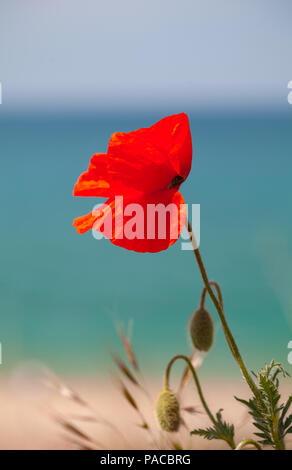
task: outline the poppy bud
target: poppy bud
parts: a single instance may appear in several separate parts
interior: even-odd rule
[[[161,427],[164,431],[171,432],[175,432],[179,429],[180,422],[179,403],[174,393],[167,389],[159,394],[156,405],[156,410],[158,421]]]
[[[214,331],[214,326],[212,317],[210,313],[203,307],[201,307],[192,314],[189,325],[189,329],[192,342],[196,349],[200,351],[209,351],[213,343]]]

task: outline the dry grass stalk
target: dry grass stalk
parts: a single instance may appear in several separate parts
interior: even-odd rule
[[[67,420],[67,419],[60,415],[55,415],[54,419],[63,429],[71,434],[73,434],[74,437],[78,439],[79,445],[83,444],[83,447],[88,446],[92,446],[96,448],[104,448],[100,443],[93,439],[90,435],[86,433],[74,424]]]
[[[126,354],[130,363],[136,372],[140,371],[137,359],[136,358],[131,342],[125,334],[123,333],[122,328],[117,325],[116,324],[116,328],[122,344],[124,348]]]
[[[139,383],[130,371],[126,365],[117,355],[113,354],[112,355],[113,359],[117,366],[124,376],[125,376],[135,385],[139,386]]]
[[[50,387],[55,389],[61,396],[71,401],[85,410],[85,413],[74,413],[68,414],[68,418],[59,415],[55,420],[65,431],[71,435],[70,442],[79,449],[86,450],[102,449],[106,448],[103,443],[98,442],[90,435],[82,430],[76,425],[72,421],[101,424],[110,428],[123,439],[126,448],[132,448],[119,428],[109,421],[103,418],[77,393],[54,376],[49,383]],[[147,448],[182,450],[183,446],[177,439],[172,440],[169,435],[158,428],[154,428],[148,422],[136,396],[124,382],[120,376],[116,381],[122,395],[129,405],[138,415],[140,423],[135,425],[146,432],[150,440],[150,447]],[[138,365],[135,353],[131,343],[124,334],[120,331],[119,335],[128,360],[135,372],[139,374],[139,380],[130,370],[126,363],[116,354],[112,355],[114,363],[116,364],[121,375],[129,381],[129,386],[132,386],[135,392],[140,390],[146,394],[149,399],[152,413],[153,405],[153,401],[147,389],[141,385],[140,379],[143,379],[142,372]],[[191,415],[198,413],[197,409],[192,406],[183,406],[180,402],[182,411]],[[179,390],[182,391],[189,379],[188,374],[185,370],[179,384]],[[181,418],[182,430],[185,429],[189,437],[189,429],[183,418]],[[194,360],[194,354],[190,357]]]

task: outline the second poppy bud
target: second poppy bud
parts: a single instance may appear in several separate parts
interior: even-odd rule
[[[214,325],[212,317],[210,313],[203,307],[201,307],[193,313],[190,319],[189,326],[189,331],[192,342],[194,346],[197,350],[206,352],[209,351],[212,346],[214,338]]]
[[[179,403],[174,393],[167,389],[159,394],[156,405],[156,410],[157,418],[161,428],[165,431],[170,432],[175,432],[178,430],[180,423],[180,414]]]

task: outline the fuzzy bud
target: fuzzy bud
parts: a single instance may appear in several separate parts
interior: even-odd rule
[[[212,317],[210,313],[204,308],[200,308],[192,314],[189,325],[189,329],[190,335],[192,342],[196,349],[200,351],[209,351],[212,346],[214,337],[214,326]]]
[[[179,403],[174,393],[167,389],[159,394],[156,405],[156,410],[158,421],[161,427],[164,431],[171,432],[176,432],[178,429],[180,424],[180,420]]]

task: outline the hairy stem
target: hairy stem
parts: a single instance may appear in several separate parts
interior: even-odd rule
[[[190,239],[193,245],[195,257],[206,289],[216,309],[220,319],[221,323],[228,345],[233,356],[240,368],[245,379],[251,390],[259,402],[262,403],[262,399],[259,391],[249,374],[240,353],[236,342],[233,336],[229,327],[222,307],[216,296],[213,291],[209,280],[207,274],[205,267],[203,263],[201,255],[194,236],[190,222],[189,223],[188,219],[186,224]]]
[[[218,283],[215,281],[210,280],[209,282],[210,286],[214,286],[215,290],[216,290],[221,307],[224,312],[223,297],[222,292],[220,287]],[[202,308],[204,307],[207,290],[207,289],[204,285],[204,287],[201,294],[200,304],[200,308]]]
[[[252,445],[258,450],[262,450],[262,449],[261,445],[257,442],[251,439],[250,439],[242,441],[238,444],[235,450],[240,450],[247,446],[248,445]]]
[[[209,281],[205,267],[194,235],[192,229],[191,223],[187,220],[186,224],[190,239],[192,243],[195,256],[206,290],[208,293],[218,313],[228,346],[234,358],[238,364],[246,381],[258,402],[264,411],[265,405],[263,402],[261,394],[259,390],[249,374],[241,355],[239,349],[226,320],[223,308],[223,297],[219,285],[213,281]],[[275,417],[273,425],[272,433],[276,450],[285,450],[285,445],[284,440],[279,439],[278,430],[278,419]],[[216,288],[219,300],[217,298],[212,289],[212,284]],[[201,299],[201,303],[204,302],[204,290]]]
[[[181,355],[177,355],[172,358],[168,364],[166,369],[164,381],[164,385],[165,389],[169,389],[169,384],[170,372],[174,362],[180,359],[184,360],[187,364],[191,371],[194,381],[196,385],[200,400],[209,418],[216,428],[217,422],[214,416],[210,410],[208,406],[204,397],[202,389],[196,372],[190,360],[187,356]],[[229,445],[232,449],[236,448],[234,443],[233,440],[224,439]]]
[[[271,433],[273,437],[275,448],[275,450],[285,450],[285,444],[284,440],[279,439],[278,425],[279,423],[279,413],[277,413],[275,417],[274,415],[273,423],[271,427]]]

